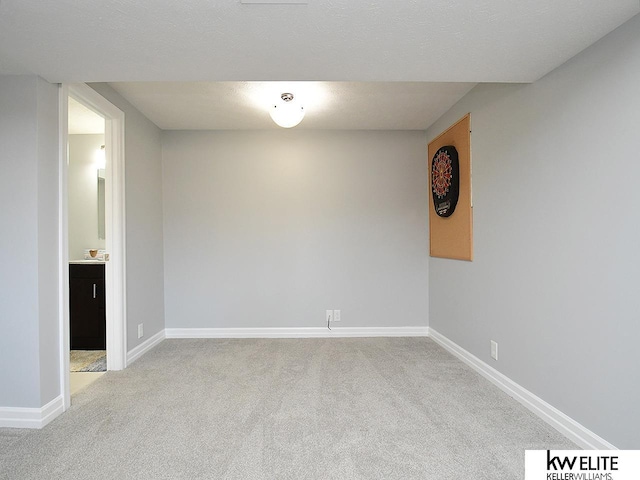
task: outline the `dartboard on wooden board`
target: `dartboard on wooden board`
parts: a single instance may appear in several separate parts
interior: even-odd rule
[[[441,147],[436,153],[432,159],[431,174],[431,184],[432,194],[435,212],[439,217],[448,217],[452,215],[455,210],[458,201],[459,191],[459,168],[458,153],[455,147],[450,145]]]

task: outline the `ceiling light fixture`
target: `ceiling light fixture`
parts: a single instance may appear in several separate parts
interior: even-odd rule
[[[305,111],[303,106],[294,101],[294,95],[290,93],[281,93],[281,101],[271,106],[269,113],[274,122],[281,127],[286,128],[290,128],[294,127],[300,123],[304,117]]]

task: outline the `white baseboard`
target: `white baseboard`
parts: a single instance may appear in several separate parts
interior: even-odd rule
[[[63,413],[63,396],[58,396],[46,405],[40,408],[0,407],[0,427],[40,429],[44,427],[58,416]]]
[[[429,335],[433,340],[483,376],[572,441],[584,449],[593,449],[616,450],[616,447],[526,389],[513,381],[441,334],[430,328]]]
[[[304,338],[359,337],[403,337],[428,336],[429,331],[428,327],[333,327],[333,329],[308,327],[309,328],[169,328],[165,329],[166,338]]]
[[[126,363],[128,367],[130,365],[147,352],[165,339],[165,330],[161,330],[161,331],[151,337],[127,353],[127,358]]]

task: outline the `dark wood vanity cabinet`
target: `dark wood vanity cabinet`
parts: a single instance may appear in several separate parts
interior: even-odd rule
[[[70,317],[70,341],[72,350],[106,350],[106,325],[105,302],[105,264],[69,264],[69,277],[70,289],[69,293]]]

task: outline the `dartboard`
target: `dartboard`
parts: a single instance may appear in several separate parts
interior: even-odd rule
[[[457,150],[452,146],[443,146],[437,151],[432,160],[431,171],[431,185],[434,207],[436,214],[442,217],[448,217],[453,214],[458,201],[459,189],[459,166]]]

